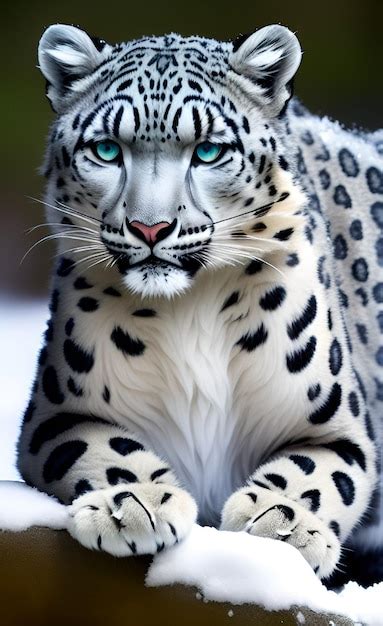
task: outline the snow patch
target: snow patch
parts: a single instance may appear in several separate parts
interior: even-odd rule
[[[67,525],[68,514],[65,506],[59,503],[53,498],[48,495],[28,486],[24,482],[4,481],[0,481],[0,529],[11,531],[23,531],[33,526],[41,526],[56,529],[65,529]]]
[[[146,582],[147,586],[158,586],[180,584],[198,587],[204,600],[223,601],[233,604],[255,603],[269,610],[288,609],[295,605],[307,607],[320,612],[331,612],[349,617],[355,621],[371,626],[383,626],[383,583],[364,589],[353,582],[347,584],[340,594],[327,590],[298,551],[290,545],[270,539],[257,537],[244,533],[234,533],[195,525],[187,538],[181,543],[165,552],[156,555],[147,573]]]

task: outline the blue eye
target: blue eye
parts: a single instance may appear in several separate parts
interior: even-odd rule
[[[120,157],[121,153],[121,149],[119,145],[115,142],[110,140],[101,141],[93,145],[92,148],[96,156],[103,161],[108,162],[116,161]]]
[[[195,161],[205,163],[212,163],[216,161],[222,155],[223,151],[223,146],[219,145],[209,142],[203,142],[196,147],[193,156]]]

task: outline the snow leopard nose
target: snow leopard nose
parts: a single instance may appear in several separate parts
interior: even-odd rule
[[[128,230],[151,246],[152,246],[159,241],[164,239],[173,232],[177,222],[176,218],[172,223],[166,222],[161,222],[150,226],[138,221],[126,222]]]

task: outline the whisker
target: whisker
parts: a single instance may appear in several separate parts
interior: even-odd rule
[[[25,231],[26,234],[30,234],[36,230],[43,227],[61,226],[62,228],[63,224],[60,222],[61,223],[57,223],[51,222],[53,223],[46,222],[48,223],[44,223],[38,224],[30,228]],[[87,232],[87,233],[98,234],[98,231],[88,228],[89,227],[80,226],[76,224],[65,224],[66,229],[67,228],[78,229]]]
[[[270,208],[278,202],[279,201],[274,201],[269,203],[255,209],[254,208],[250,210],[231,217],[223,218],[223,219],[211,222],[211,224],[215,225],[221,223],[247,215],[252,214],[255,216],[260,212],[266,209]]]
[[[72,215],[73,217],[77,217],[92,224],[95,223],[102,223],[102,220],[93,217],[87,216],[76,210],[56,200],[56,201],[59,206],[54,205],[43,200],[29,196],[26,197],[30,199],[43,205],[68,215]]]

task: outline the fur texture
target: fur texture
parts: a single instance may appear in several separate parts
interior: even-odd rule
[[[383,177],[379,135],[356,135],[327,120],[313,117],[291,95],[291,82],[302,56],[296,36],[281,26],[269,26],[234,44],[170,35],[110,46],[71,26],[55,25],[46,30],[39,47],[40,68],[48,81],[48,97],[58,114],[51,133],[45,164],[47,213],[60,256],[52,282],[51,313],[31,402],[26,413],[19,445],[19,467],[26,481],[72,505],[70,531],[82,544],[118,555],[153,552],[182,539],[199,513],[199,521],[287,541],[297,547],[322,578],[332,574],[340,558],[341,548],[368,510],[377,484],[377,440],[382,402],[382,261]],[[97,145],[107,140],[118,146],[118,156],[109,163],[98,156]],[[219,157],[208,164],[198,159],[198,145],[218,146]],[[157,224],[161,235],[153,242],[145,238]]]

